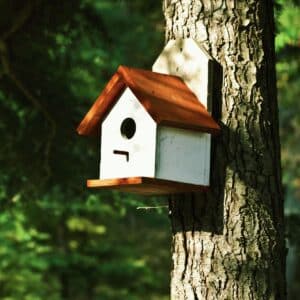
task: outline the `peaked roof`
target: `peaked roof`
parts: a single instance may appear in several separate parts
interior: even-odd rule
[[[78,133],[84,135],[97,135],[100,131],[100,125],[126,87],[129,87],[134,94],[150,115],[157,123],[179,128],[197,130],[214,134],[219,132],[220,128],[194,94],[179,77],[171,75],[167,75],[145,70],[126,67],[127,66],[120,66],[117,71],[112,77],[104,89],[77,128]]]

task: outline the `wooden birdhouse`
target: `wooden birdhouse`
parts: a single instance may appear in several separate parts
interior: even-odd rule
[[[175,193],[201,190],[209,187],[211,135],[218,133],[220,129],[207,110],[194,93],[180,77],[167,74],[120,66],[82,121],[77,129],[78,133],[84,135],[94,135],[99,137],[101,141],[100,160],[100,172],[99,179],[88,180],[86,186],[96,188],[117,189],[125,191],[143,194],[156,194]]]

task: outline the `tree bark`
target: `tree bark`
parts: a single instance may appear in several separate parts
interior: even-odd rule
[[[286,251],[284,238],[283,199],[281,184],[280,151],[276,90],[274,43],[273,3],[269,0],[243,0],[239,1],[227,0],[164,0],[163,9],[166,21],[166,40],[191,37],[202,43],[222,68],[222,88],[220,97],[214,95],[214,115],[219,118],[223,133],[213,141],[210,190],[208,193],[173,196],[169,199],[171,221],[173,232],[173,270],[171,276],[171,299],[242,299],[286,299],[285,268]]]

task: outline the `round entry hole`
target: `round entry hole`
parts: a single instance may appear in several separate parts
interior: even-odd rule
[[[135,121],[131,118],[128,118],[124,119],[121,125],[121,133],[123,137],[127,139],[131,139],[134,135],[136,131],[136,125]]]

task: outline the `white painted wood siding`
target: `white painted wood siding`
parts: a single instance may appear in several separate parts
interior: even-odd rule
[[[155,173],[156,134],[156,124],[128,87],[122,95],[103,122],[101,130],[101,147],[100,170],[100,179],[105,179],[138,176],[154,177]],[[123,137],[120,130],[122,122],[127,118],[132,118],[136,124],[136,131],[134,135],[130,140]],[[126,155],[113,154],[114,150],[121,151],[129,151],[129,161],[126,161]]]
[[[156,177],[162,179],[173,180],[175,181],[202,185],[207,186],[209,185],[210,171],[210,154],[211,136],[210,134],[169,127],[158,127],[157,140],[156,169]]]

